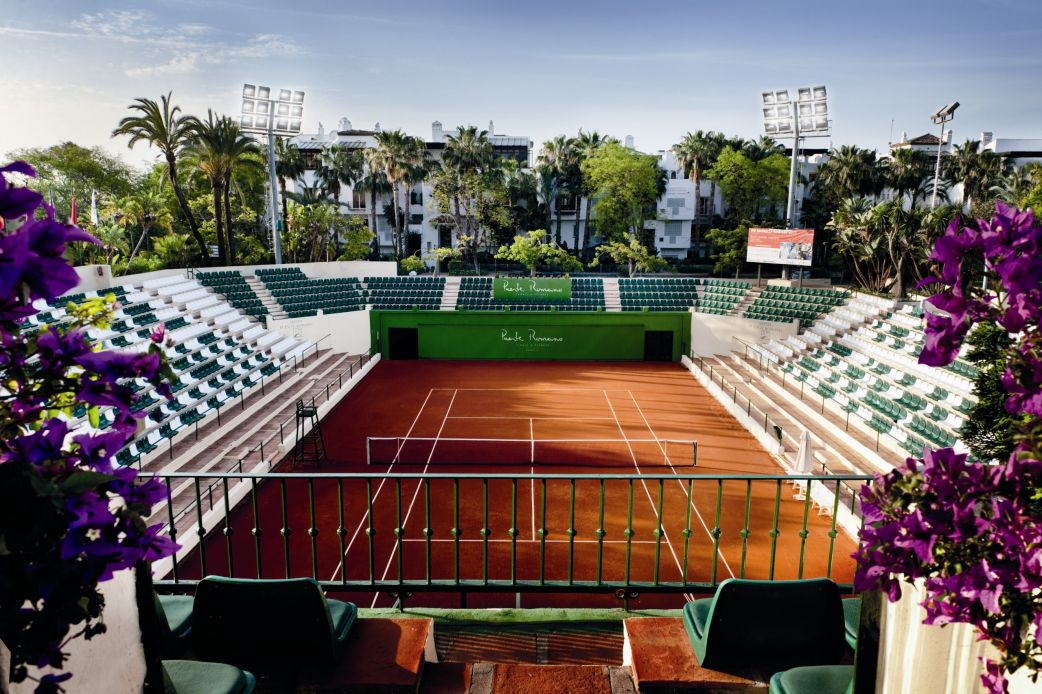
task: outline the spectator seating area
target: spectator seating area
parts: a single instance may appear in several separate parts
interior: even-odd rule
[[[194,277],[203,285],[224,296],[230,304],[245,314],[262,320],[267,312],[260,299],[238,271],[218,271],[216,272],[197,272]]]
[[[415,308],[422,310],[438,310],[441,305],[445,282],[443,277],[364,277],[368,304],[375,309],[397,309],[401,310]]]
[[[301,352],[308,345],[261,327],[195,280],[188,280],[182,275],[172,275],[133,285],[64,296],[53,302],[50,310],[41,312],[25,324],[30,329],[47,323],[60,324],[66,315],[64,305],[111,293],[119,298],[119,306],[108,329],[92,328],[88,334],[104,347],[137,350],[147,349],[151,333],[161,323],[165,324],[167,338],[166,353],[177,378],[173,386],[175,400],[169,401],[147,390],[142,382],[127,383],[140,395],[133,408],[145,414],[142,427],[133,441],[116,455],[122,465],[138,464],[142,457],[158,449],[180,431],[196,424],[245,391],[259,384],[262,377],[275,373],[282,362]],[[96,428],[103,430],[112,424],[111,410],[102,407]],[[74,426],[89,427],[88,412],[82,408],[73,412]]]
[[[324,314],[340,313],[365,309],[366,304],[365,295],[360,281],[356,278],[308,278],[299,267],[285,268],[257,269],[256,274],[290,318],[296,318],[316,315],[320,309]]]
[[[818,321],[803,335],[767,345],[768,359],[780,361],[782,369],[818,396],[833,401],[849,414],[851,424],[859,424],[908,454],[921,455],[924,446],[953,446],[959,450],[966,450],[958,438],[960,429],[975,403],[972,379],[977,369],[960,359],[949,368],[939,369],[918,364],[918,355],[923,345],[923,320],[910,304],[895,312],[891,301],[860,298]]]
[[[493,281],[491,277],[463,277],[461,280],[456,310],[501,310],[505,309],[531,311],[603,311],[605,304],[602,278],[571,278],[572,293],[570,302],[513,301],[508,303],[495,300],[492,296],[493,291],[492,287]]]
[[[771,286],[765,289],[755,301],[749,306],[744,315],[749,318],[780,322],[789,322],[797,318],[803,328],[808,327],[823,314],[844,303],[849,293],[842,290]]]
[[[685,277],[623,278],[619,280],[620,299],[623,311],[638,311],[646,309],[652,311],[685,311],[691,308],[703,313],[726,314],[732,311],[736,305],[742,301],[750,286],[749,282]]]

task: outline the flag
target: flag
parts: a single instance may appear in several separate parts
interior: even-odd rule
[[[99,222],[97,206],[96,191],[92,189],[91,204],[91,222],[93,226],[97,227]]]
[[[77,206],[75,193],[73,192],[71,200],[71,208],[69,220],[69,224],[73,225],[77,225]]]

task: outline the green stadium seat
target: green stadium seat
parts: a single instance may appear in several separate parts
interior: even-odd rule
[[[175,694],[251,694],[256,686],[256,679],[251,673],[234,666],[220,663],[182,660],[163,660],[162,664],[166,691]]]
[[[683,621],[699,663],[703,668],[723,670],[756,666],[783,669],[806,665],[825,665],[838,663],[844,655],[845,646],[842,602],[837,585],[828,579],[777,581],[742,579],[726,579],[718,587],[714,597],[695,600],[684,605]]]
[[[860,609],[861,605],[859,596],[852,598],[844,598],[842,602],[844,618],[845,637],[846,641],[850,648],[856,650],[857,639],[860,619]]]
[[[853,694],[854,674],[854,667],[850,665],[820,665],[799,667],[775,673],[771,678],[769,684],[769,694]]]

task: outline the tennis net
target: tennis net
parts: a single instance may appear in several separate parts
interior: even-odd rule
[[[371,437],[366,442],[367,463],[371,465],[551,465],[604,468],[663,467],[691,467],[697,464],[697,441],[669,439],[546,439],[468,438],[380,437]]]

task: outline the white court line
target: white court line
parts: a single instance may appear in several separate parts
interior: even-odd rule
[[[409,518],[419,495],[422,485],[422,481],[418,480],[416,487],[405,516],[401,524],[402,531],[396,539],[390,553],[382,576],[380,580],[382,581],[386,580],[388,574],[401,540],[401,536],[407,526]],[[455,391],[447,407],[443,420],[436,435],[427,461],[421,474],[426,474],[430,466],[437,443],[448,419],[448,414],[456,397]],[[379,593],[375,593],[373,599],[371,608],[375,608],[379,597]]]
[[[630,451],[634,466],[638,474],[643,474],[638,465],[637,460],[627,437],[606,390],[603,390],[604,396],[612,413],[615,418],[618,428]],[[663,535],[666,539],[668,548],[673,557],[683,580],[683,568],[666,530],[662,528]],[[656,507],[649,490],[646,481],[642,479],[641,482],[644,489],[653,513],[657,517]],[[693,600],[693,595],[689,594],[684,595],[689,601]]]
[[[654,545],[656,540],[619,540],[575,539],[574,544],[586,543],[591,544],[615,544],[624,545],[628,542],[633,545],[642,544]],[[549,537],[544,541],[548,544],[554,543],[569,544],[573,540],[565,539],[554,539]],[[487,541],[483,538],[458,538],[459,542],[483,543]],[[457,538],[431,538],[432,543],[440,542],[449,543],[457,542]],[[403,542],[426,543],[426,538],[408,538],[403,538]],[[487,543],[512,543],[511,539],[501,539],[488,538]],[[542,542],[542,540],[535,539],[531,540],[520,538],[516,540],[517,544]]]
[[[590,421],[599,420],[612,421],[611,417],[548,417],[512,416],[467,416],[456,415],[448,417],[451,419],[458,419],[462,420],[475,419],[494,419],[517,420],[530,420],[534,419],[541,420],[564,421],[566,422],[575,421]]]
[[[368,508],[363,515],[348,544],[340,561],[330,580],[331,581],[335,580],[337,575],[343,567],[343,564],[353,544],[362,530],[369,513]],[[420,417],[430,398],[433,393],[433,389],[429,389],[428,395],[426,397],[413,420],[407,433],[406,438],[410,435]],[[382,478],[372,499],[375,502],[386,482],[386,478]],[[390,472],[396,462],[392,462],[389,466],[386,472]]]
[[[642,418],[646,426],[656,441],[660,440],[639,405],[632,391],[628,391],[629,395]],[[692,495],[691,502],[691,506],[704,529],[711,542],[713,541],[713,535],[698,508]],[[721,549],[718,547],[717,552],[724,565],[731,577],[736,577]],[[681,488],[682,492],[686,494],[686,489],[683,483],[678,478],[676,481]],[[670,461],[669,466],[673,473],[678,474]],[[665,455],[665,450],[660,441],[659,446]]]

